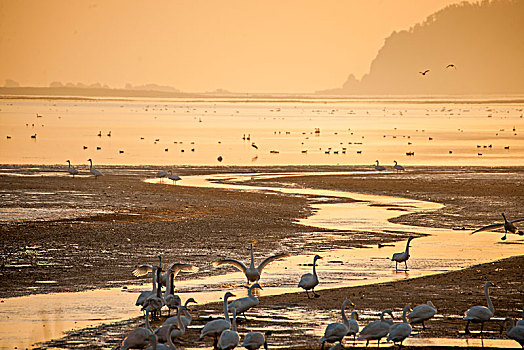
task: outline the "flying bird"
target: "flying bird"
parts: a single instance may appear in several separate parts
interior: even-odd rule
[[[455,68],[456,70],[456,66],[453,64],[449,64],[445,67],[448,68]]]
[[[258,149],[258,146],[253,142],[251,145],[253,148]]]
[[[428,69],[422,72],[419,72],[420,74],[425,76],[430,70]]]
[[[502,240],[506,240],[506,236],[508,231],[511,233],[520,235],[524,235],[524,231],[520,231],[514,224],[514,223],[522,221],[524,221],[524,218],[521,218],[510,221],[507,220],[504,213],[502,213],[503,218],[505,222],[499,223],[497,223],[485,226],[476,230],[471,233],[472,234],[483,231],[488,231],[496,228],[503,227],[505,231],[504,236],[500,239]]]

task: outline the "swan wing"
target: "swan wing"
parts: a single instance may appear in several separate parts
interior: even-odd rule
[[[301,278],[300,283],[299,281],[298,287],[302,287],[303,288],[307,287],[314,282],[314,278],[313,274],[309,273],[307,273],[301,276]]]
[[[505,225],[502,223],[495,223],[497,224],[493,224],[485,226],[476,230],[471,233],[472,234],[483,231],[491,230],[497,228],[502,227]]]
[[[228,264],[226,265],[231,265],[237,268],[244,273],[246,272],[247,267],[241,262],[237,260],[231,259],[224,259],[216,261],[213,264],[213,266],[217,267],[218,266]]]
[[[265,266],[266,266],[272,262],[273,262],[280,259],[291,256],[291,254],[283,253],[282,254],[278,254],[273,256],[271,256],[265,259],[258,265],[257,270],[261,273]]]
[[[177,274],[181,271],[188,272],[198,272],[199,268],[191,264],[183,263],[173,263],[169,268],[175,276],[172,278],[176,278]]]
[[[342,338],[346,335],[348,331],[348,327],[345,325],[341,323],[330,323],[326,328],[324,335],[321,339],[321,341],[337,341]]]
[[[517,219],[510,221],[511,224],[522,221],[524,221],[524,218],[520,218],[518,219]]]
[[[145,275],[153,271],[153,266],[151,265],[145,264],[140,266],[131,272],[136,277],[140,277]]]
[[[410,312],[407,316],[408,320],[409,318],[411,322],[416,322],[421,320],[425,320],[429,319],[435,315],[436,312],[437,311],[428,305],[424,304],[415,307],[412,312]]]
[[[486,307],[482,306],[474,306],[465,312],[465,316],[464,319],[469,320],[473,320],[486,321],[490,319],[493,315],[493,312]]]

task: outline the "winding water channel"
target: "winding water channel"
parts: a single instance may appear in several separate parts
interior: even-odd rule
[[[182,185],[312,196],[330,198],[334,197],[356,200],[349,203],[314,204],[315,213],[306,219],[300,220],[299,224],[334,230],[367,231],[373,230],[393,234],[400,232],[428,234],[412,241],[409,271],[395,272],[394,263],[388,259],[394,253],[405,249],[405,241],[380,248],[375,246],[358,249],[336,249],[322,252],[323,259],[317,269],[321,282],[320,289],[368,284],[415,277],[458,269],[507,257],[523,254],[524,239],[512,235],[512,244],[500,244],[499,235],[487,234],[470,235],[469,231],[440,229],[396,224],[389,222],[390,218],[409,213],[440,209],[442,205],[435,203],[403,198],[303,188],[277,187],[259,187],[237,184],[241,181],[256,178],[276,178],[286,176],[330,175],[330,173],[282,174],[227,174],[183,177]],[[140,312],[134,305],[138,291],[147,289],[147,284],[126,289],[115,288],[74,293],[58,293],[4,299],[0,305],[0,348],[26,348],[35,343],[61,337],[65,331],[139,316]],[[263,281],[265,285],[263,295],[299,292],[296,283],[301,275],[311,268],[303,265],[311,260],[310,255],[297,255],[274,263],[264,270]],[[226,275],[198,278],[177,282],[177,287],[183,300],[192,295],[200,304],[219,300],[223,294],[223,281],[237,286],[233,292],[238,295],[246,295],[245,289],[239,286],[245,281],[243,274],[234,272]],[[463,346],[481,345],[480,340],[470,339],[438,339],[438,345]],[[483,346],[514,347],[514,342],[509,340],[484,339]],[[406,343],[416,345],[429,344],[435,340],[410,338]],[[303,317],[298,310],[289,310],[290,317]],[[301,239],[317,239],[316,233],[307,233]],[[322,233],[324,239],[337,239],[338,236]],[[150,179],[146,182],[157,183],[159,179]],[[324,328],[311,331],[318,335]],[[164,181],[161,185],[169,185],[172,183]]]

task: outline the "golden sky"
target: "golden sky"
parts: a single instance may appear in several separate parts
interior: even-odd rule
[[[136,85],[151,83],[172,86],[184,91],[201,92],[220,88],[240,92],[310,92],[322,89],[340,87],[351,72],[359,77],[368,72],[370,63],[385,40],[393,31],[407,29],[447,5],[461,2],[454,0],[304,0],[290,1],[286,0],[160,1],[126,0],[119,1],[55,0],[0,0],[0,86],[7,79],[12,79],[24,86],[48,86],[52,81],[108,84],[112,87],[123,87],[127,82]]]

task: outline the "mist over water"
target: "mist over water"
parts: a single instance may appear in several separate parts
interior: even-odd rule
[[[368,99],[334,100],[190,100],[93,100],[5,99],[0,101],[0,164],[65,164],[68,158],[74,166],[82,170],[88,167],[87,159],[92,158],[95,165],[334,165],[371,165],[377,160],[388,168],[392,166],[394,160],[405,166],[416,165],[524,165],[524,138],[518,134],[524,127],[523,111],[524,103],[508,101],[454,100],[449,101]]]

